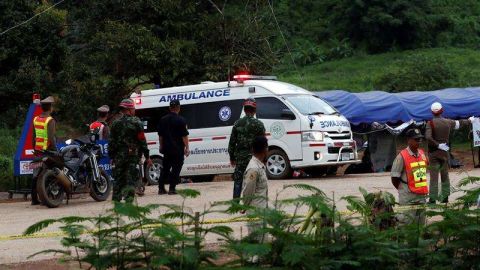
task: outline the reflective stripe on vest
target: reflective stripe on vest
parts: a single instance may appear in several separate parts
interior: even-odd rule
[[[428,161],[422,149],[418,149],[418,157],[412,156],[406,148],[400,152],[404,161],[405,170],[407,178],[407,183],[409,188],[411,192],[417,194],[424,195],[428,194],[427,175],[427,169]]]
[[[37,150],[44,150],[48,149],[48,125],[49,121],[54,118],[49,116],[47,117],[37,116],[36,118],[35,116],[33,123],[34,123],[35,137],[35,145],[34,149]]]
[[[99,135],[99,140],[102,140],[103,138],[103,131],[105,124],[99,121],[94,121],[96,122],[91,123],[89,127],[90,131]]]

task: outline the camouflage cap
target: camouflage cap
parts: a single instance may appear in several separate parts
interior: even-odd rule
[[[131,99],[123,99],[119,105],[119,107],[130,109],[135,108],[134,101]]]
[[[109,112],[110,110],[108,105],[102,105],[101,107],[97,108],[97,111],[100,112]]]
[[[51,104],[55,102],[54,98],[52,96],[48,96],[48,97],[40,101],[41,104]]]
[[[249,107],[256,108],[256,100],[252,97],[248,97],[250,98],[245,99],[243,103],[244,108],[245,107]]]

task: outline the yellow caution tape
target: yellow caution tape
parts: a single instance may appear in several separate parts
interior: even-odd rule
[[[35,233],[26,235],[22,234],[12,235],[0,235],[0,241],[6,241],[27,239],[34,238],[48,238],[63,237],[68,235],[61,231],[51,232]],[[257,220],[253,218],[241,217],[234,217],[236,218],[214,219],[205,220],[198,223],[201,224],[220,224],[241,222],[245,222]],[[161,224],[149,224],[142,227],[144,228],[157,228],[163,225]],[[97,230],[88,230],[82,234],[92,234],[99,231]],[[176,222],[172,225],[181,226],[182,222]],[[185,225],[193,225],[193,222],[183,223]]]
[[[27,235],[22,234],[12,235],[0,235],[0,241],[7,241],[27,239],[36,238],[50,238],[63,237],[68,235],[61,231],[56,231],[52,232],[35,233]],[[235,217],[233,218],[228,218],[220,219],[222,218],[214,219],[210,219],[201,221],[198,223],[204,225],[207,224],[220,224],[255,221],[257,219],[245,217]],[[403,211],[419,209],[425,209],[427,205],[408,205],[404,206],[398,206],[394,208],[397,211]],[[355,214],[355,212],[345,210],[341,211],[337,211],[342,215],[350,215]],[[156,228],[161,226],[163,224],[149,224],[142,227],[144,228]],[[90,230],[83,233],[84,234],[92,234],[99,231],[97,230]],[[172,225],[181,226],[182,222],[176,222]],[[193,222],[183,223],[185,225],[193,225]],[[298,215],[297,217],[301,218],[306,216]]]

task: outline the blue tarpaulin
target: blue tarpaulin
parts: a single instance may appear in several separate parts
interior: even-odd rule
[[[386,123],[406,122],[411,120],[420,121],[430,120],[432,116],[430,109],[432,103],[438,101],[444,106],[444,116],[452,119],[466,118],[473,116],[480,116],[480,88],[453,88],[441,90],[425,92],[413,91],[415,92],[391,93],[379,91],[374,91],[359,93],[352,93],[342,90],[338,90],[315,92],[315,94],[327,101],[337,109],[354,125],[373,122]]]

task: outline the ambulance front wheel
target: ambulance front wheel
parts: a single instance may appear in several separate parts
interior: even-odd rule
[[[146,176],[149,185],[158,185],[158,184],[163,167],[163,163],[162,159],[158,157],[155,157],[150,160],[152,160],[152,164],[151,166],[147,165],[146,168]]]
[[[267,167],[267,175],[269,179],[277,180],[278,179],[284,179],[291,178],[292,174],[292,170],[289,159],[285,152],[279,149],[273,149],[268,152],[266,167]]]

